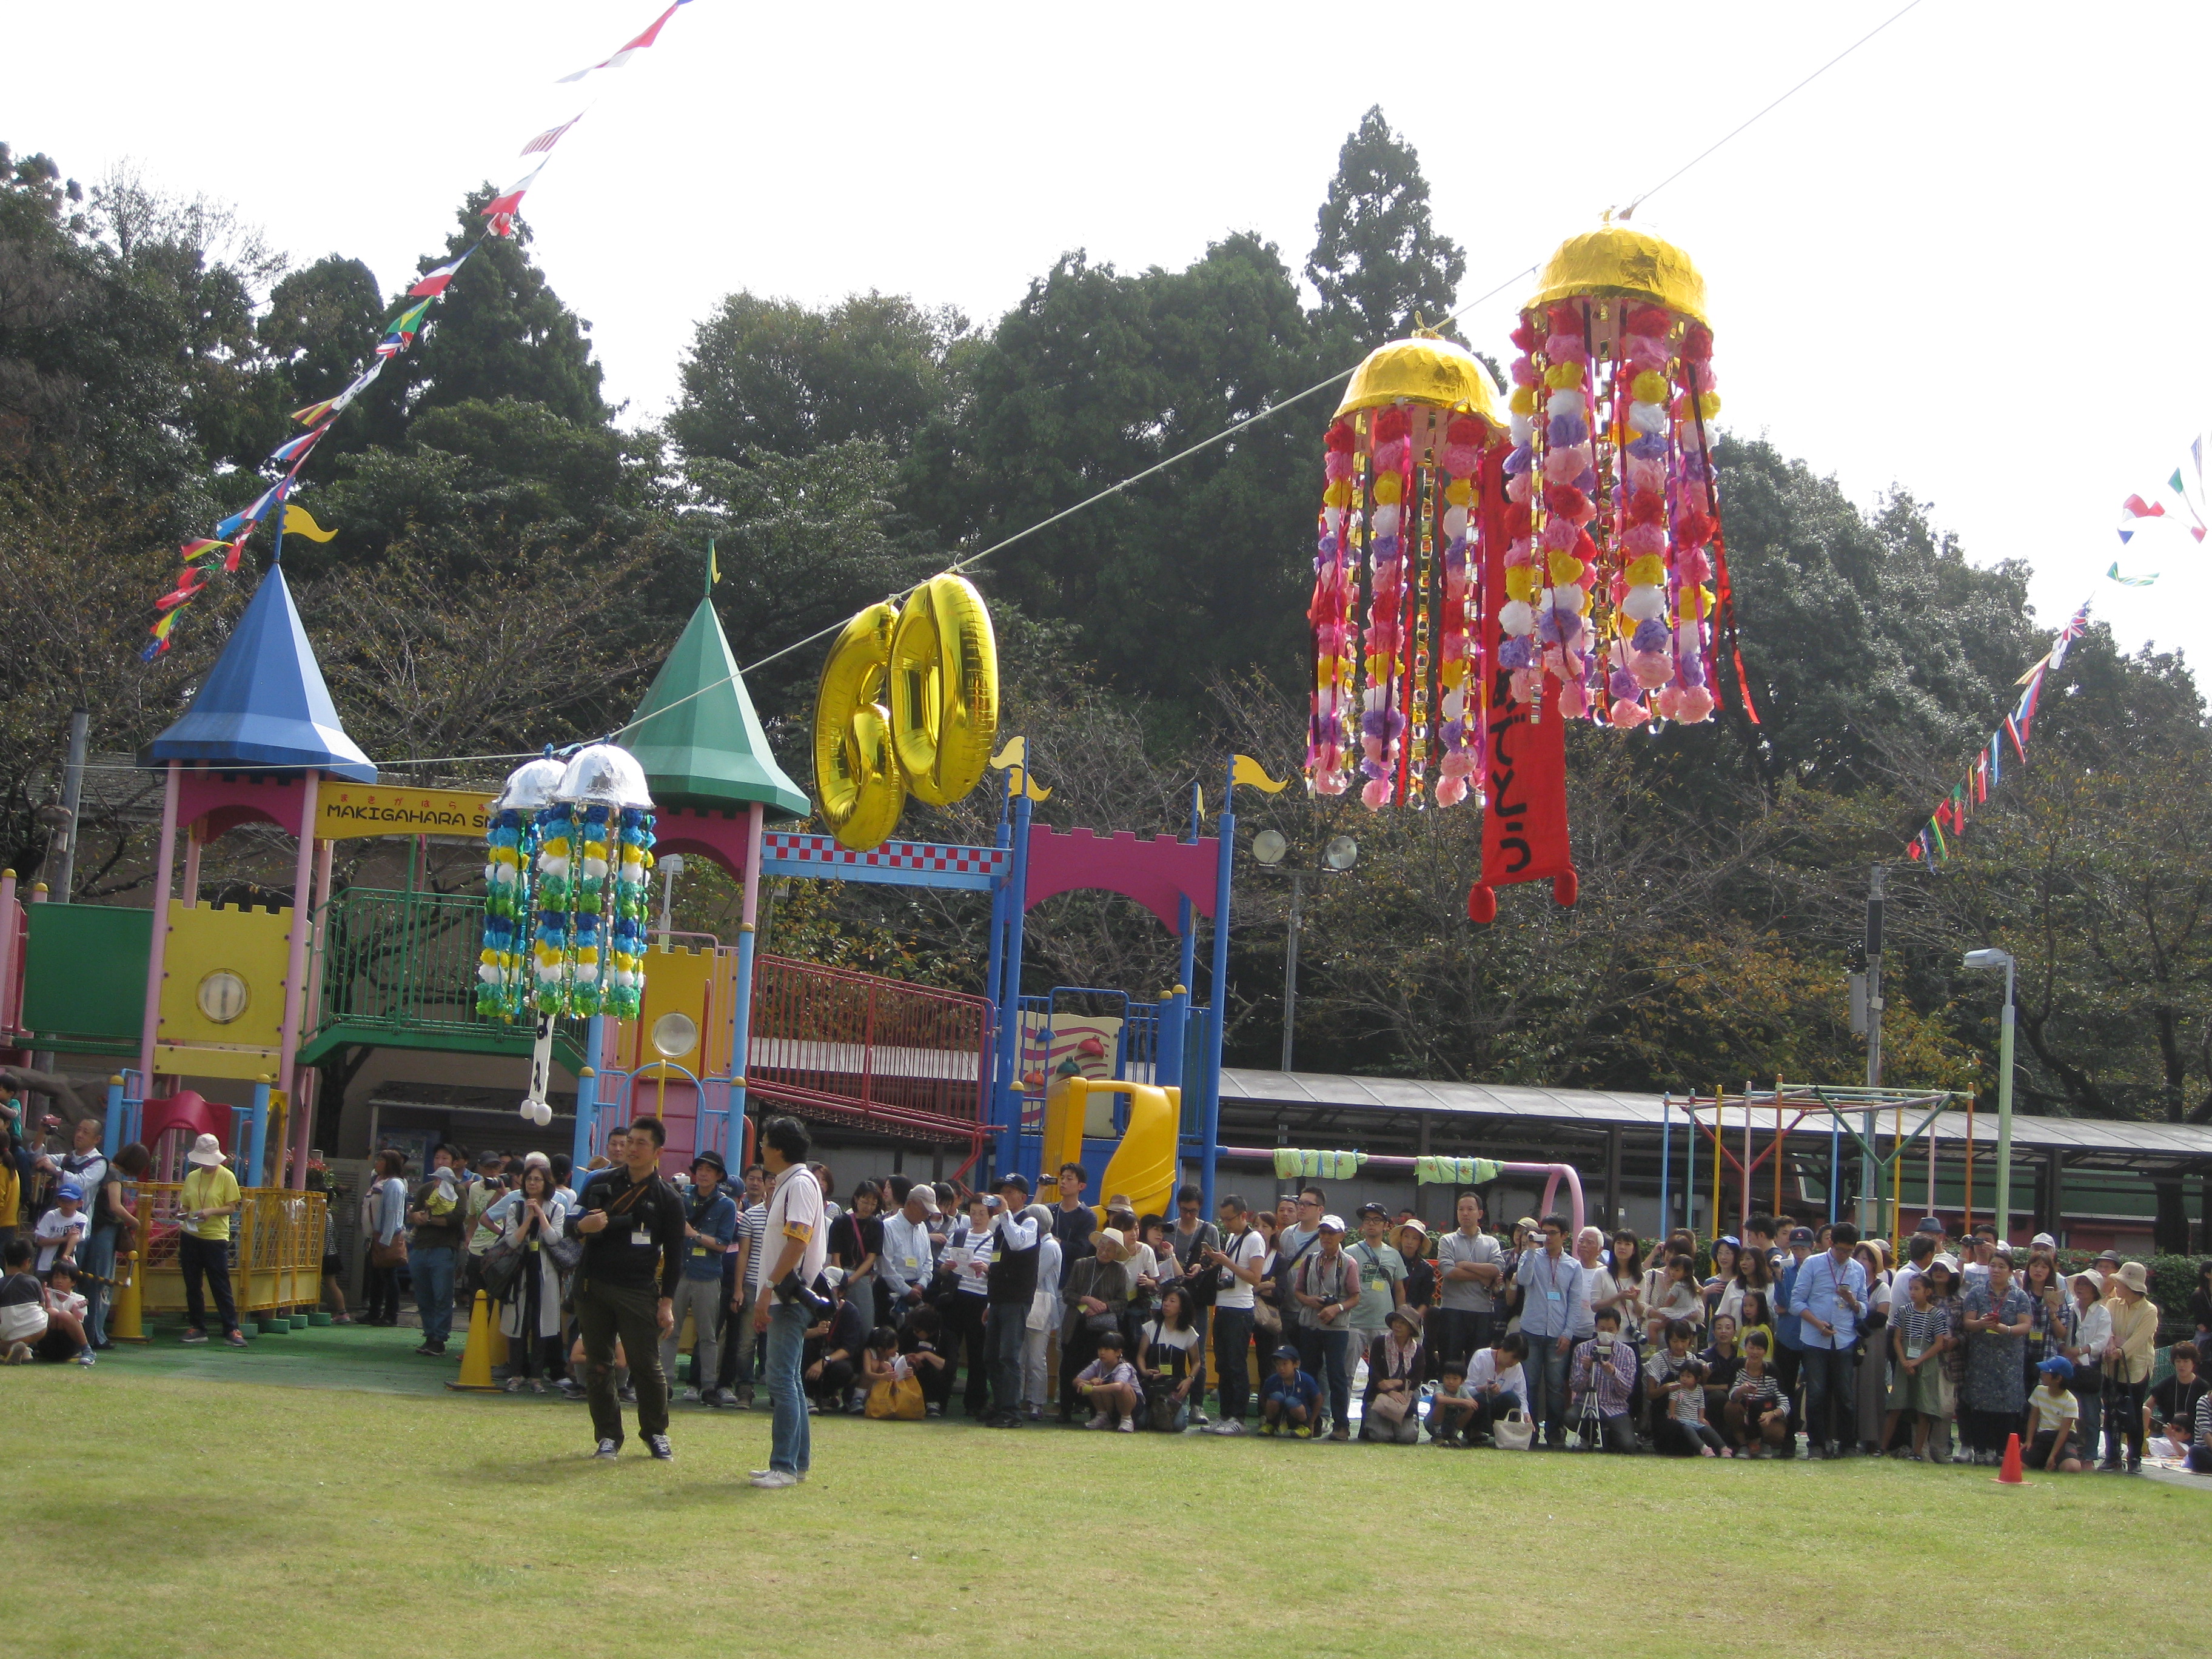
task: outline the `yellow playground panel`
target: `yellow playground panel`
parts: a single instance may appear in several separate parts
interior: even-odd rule
[[[321,1301],[320,1268],[327,1218],[324,1194],[280,1188],[244,1188],[236,1227],[231,1277],[240,1313],[264,1314],[316,1309]],[[149,1223],[150,1238],[142,1255],[137,1285],[140,1310],[146,1314],[182,1311],[186,1305],[178,1257],[178,1183],[141,1182],[139,1214]]]
[[[162,1071],[187,1076],[257,1079],[275,1073],[279,1062],[292,912],[173,902],[169,906],[165,965],[160,1004],[155,1064]]]

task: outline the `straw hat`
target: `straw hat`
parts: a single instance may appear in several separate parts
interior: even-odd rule
[[[2116,1276],[2118,1283],[2139,1295],[2147,1296],[2148,1290],[2147,1271],[2142,1262],[2131,1261],[2123,1263]]]

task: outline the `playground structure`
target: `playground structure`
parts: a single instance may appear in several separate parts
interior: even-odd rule
[[[668,1168],[708,1148],[734,1160],[750,1154],[750,1099],[854,1134],[956,1151],[961,1168],[1042,1175],[1055,1085],[1064,1098],[1053,1158],[1142,1162],[1146,1196],[1164,1204],[1189,1163],[1212,1193],[1221,1030],[1216,1007],[1192,1001],[1199,922],[1221,915],[1228,900],[1234,811],[1224,810],[1214,834],[1151,837],[1035,824],[1026,777],[1007,790],[992,846],[893,842],[859,852],[825,835],[765,827],[769,811],[799,817],[808,798],[776,765],[710,600],[702,599],[620,740],[644,769],[658,814],[659,852],[712,860],[743,893],[736,940],[654,929],[641,1008],[633,1020],[605,1014],[555,1022],[552,1061],[576,1091],[572,1153],[580,1164],[602,1149],[608,1129],[646,1109],[666,1121]],[[243,1302],[271,1319],[316,1304],[326,1216],[307,1183],[324,1061],[351,1050],[388,1050],[417,1068],[493,1061],[520,1097],[533,1032],[476,1012],[474,969],[484,921],[482,894],[425,891],[393,886],[332,888],[335,843],[368,836],[479,838],[493,798],[488,792],[393,786],[344,732],[280,568],[270,571],[191,707],[145,750],[164,785],[149,908],[52,902],[0,877],[0,1057],[21,1062],[34,1048],[107,1073],[104,1144],[145,1141],[155,1154],[153,1237],[136,1287],[149,1313],[175,1300],[173,1226],[161,1205],[193,1135],[215,1134],[248,1194],[239,1248]],[[964,890],[988,895],[991,921],[982,996],[755,954],[759,881],[763,875]],[[1161,996],[1071,986],[1023,994],[1023,917],[1045,898],[1089,887],[1140,902],[1182,940],[1181,981]],[[289,838],[296,904],[222,907],[200,901],[204,849],[249,823]],[[1071,1074],[1098,1087],[1082,1110],[1063,1109]],[[1212,938],[1213,983],[1225,974],[1225,929]]]
[[[1771,1181],[1775,1214],[1784,1213],[1785,1162],[1803,1163],[1808,1149],[1817,1159],[1821,1139],[1826,1141],[1826,1194],[1830,1221],[1840,1219],[1841,1194],[1852,1183],[1845,1162],[1855,1151],[1859,1164],[1856,1189],[1861,1195],[1852,1220],[1865,1232],[1881,1232],[1898,1244],[1922,1214],[1936,1214],[1956,1190],[1966,1231],[1975,1224],[1974,1100],[1944,1091],[1788,1083],[1778,1074],[1771,1090],[1754,1090],[1747,1081],[1741,1092],[1666,1097],[1662,1103],[1661,1206],[1666,1215],[1674,1175],[1673,1114],[1682,1111],[1687,1139],[1680,1179],[1686,1192],[1700,1183],[1701,1150],[1710,1154],[1710,1231],[1717,1240],[1728,1213],[1723,1190],[1733,1185],[1738,1199],[1733,1213],[1740,1228],[1754,1211],[1758,1189]],[[1947,1183],[1940,1175],[1940,1139],[1958,1141],[1957,1182]],[[1921,1193],[1908,1223],[1905,1182],[1909,1164],[1917,1155],[1922,1169]],[[1954,1099],[1965,1102],[1963,1135],[1942,1121]],[[1983,1217],[2008,1229],[2009,1218]],[[2048,1207],[2055,1212],[2063,1206],[2054,1193]],[[1881,1149],[1886,1117],[1888,1150]]]

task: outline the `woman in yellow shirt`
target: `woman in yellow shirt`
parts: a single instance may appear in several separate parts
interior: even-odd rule
[[[208,1341],[202,1279],[212,1291],[226,1345],[236,1349],[247,1346],[237,1318],[228,1269],[230,1218],[241,1206],[240,1183],[224,1164],[221,1146],[212,1133],[199,1134],[187,1161],[193,1166],[182,1184],[179,1200],[179,1261],[186,1297],[189,1325],[181,1340],[185,1345]]]

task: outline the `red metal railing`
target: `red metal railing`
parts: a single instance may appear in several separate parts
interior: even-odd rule
[[[981,1139],[992,1035],[989,1003],[983,998],[770,955],[756,962],[748,1090],[753,1097],[787,1103],[803,1115],[835,1116],[890,1133],[933,1139]]]

